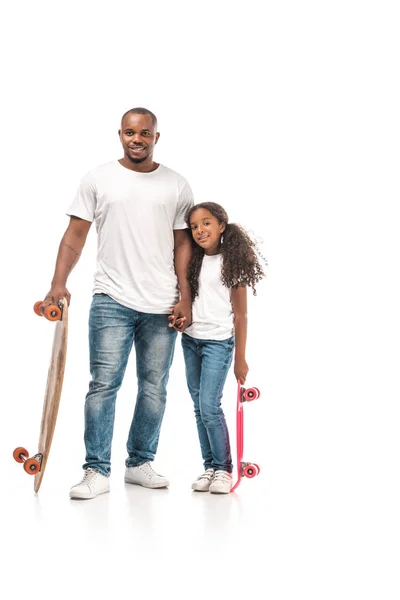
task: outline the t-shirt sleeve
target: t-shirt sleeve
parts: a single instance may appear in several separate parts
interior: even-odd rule
[[[193,194],[191,188],[186,180],[179,193],[179,198],[173,228],[175,230],[184,229],[188,227],[185,221],[185,217],[188,211],[194,204]]]
[[[96,189],[92,178],[89,173],[83,177],[81,181],[75,197],[67,212],[67,216],[75,216],[91,222],[94,220],[97,201],[96,196]]]

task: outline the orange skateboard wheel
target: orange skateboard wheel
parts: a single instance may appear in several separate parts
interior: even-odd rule
[[[48,305],[44,310],[44,317],[49,320],[52,321],[56,321],[60,319],[61,315],[61,311],[59,307],[55,305]]]
[[[244,469],[244,476],[248,478],[252,478],[256,476],[258,474],[257,465],[253,464],[248,464]]]
[[[40,469],[40,462],[33,458],[29,458],[31,459],[26,460],[23,467],[25,471],[29,474],[33,475],[37,473]]]
[[[47,306],[44,310],[44,315],[40,312],[39,308],[42,303],[42,301],[37,301],[34,305],[33,309],[34,309],[35,314],[39,316],[43,316],[48,320],[52,321],[56,321],[60,319],[61,315],[61,309],[56,305],[51,305]]]
[[[29,453],[28,452],[25,448],[21,447],[17,447],[14,451],[13,453],[13,457],[17,462],[22,463],[24,462],[24,459],[20,457],[22,456],[20,455],[24,456],[25,459],[29,457]]]
[[[36,315],[41,316],[43,316],[39,309],[39,308],[42,303],[42,301],[37,301],[34,305],[33,309]]]

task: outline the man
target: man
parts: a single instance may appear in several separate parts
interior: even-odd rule
[[[91,224],[95,221],[98,238],[98,251],[92,302],[89,320],[90,368],[92,377],[85,403],[85,435],[86,459],[82,481],[70,489],[70,497],[88,499],[109,491],[110,460],[117,392],[121,385],[131,349],[135,345],[138,391],[134,414],[128,437],[125,482],[152,488],[169,486],[167,478],[154,472],[151,464],[156,453],[166,400],[166,388],[178,330],[183,331],[191,322],[190,290],[186,278],[186,269],[191,253],[191,241],[187,234],[184,216],[193,203],[192,191],[186,180],[177,173],[153,160],[153,152],[160,135],[157,129],[157,119],[150,110],[135,107],[123,115],[119,135],[124,152],[122,159],[97,167],[83,178],[74,201],[69,209],[70,223],[61,241],[51,288],[40,308],[58,302],[63,296],[70,302],[70,294],[66,287],[67,278],[78,260],[85,243]]]

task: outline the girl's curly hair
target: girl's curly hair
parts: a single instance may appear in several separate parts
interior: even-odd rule
[[[257,243],[250,236],[240,225],[228,223],[228,216],[224,208],[215,202],[206,202],[195,205],[190,209],[185,218],[187,226],[190,230],[190,217],[196,209],[204,209],[210,212],[220,223],[225,225],[225,230],[221,236],[219,250],[222,255],[221,277],[223,285],[229,288],[251,287],[255,296],[256,294],[255,286],[265,275],[262,264],[266,262],[265,258],[260,254]],[[199,278],[203,259],[204,251],[192,238],[193,253],[188,266],[188,279],[191,290],[192,301],[198,296]]]

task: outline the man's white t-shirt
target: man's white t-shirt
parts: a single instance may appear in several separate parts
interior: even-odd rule
[[[234,335],[234,330],[233,313],[231,301],[231,290],[223,285],[221,278],[222,254],[212,255],[208,255],[204,254],[199,279],[199,283],[198,294],[192,306],[192,325],[185,329],[185,333],[190,336],[198,339],[221,340],[228,339]]]
[[[100,166],[86,174],[81,182],[75,198],[67,214],[95,223],[98,236],[97,260],[93,293],[105,293],[124,306],[146,313],[167,314],[178,300],[178,285],[174,265],[174,238],[173,231],[186,228],[185,215],[194,202],[190,185],[181,175],[162,165],[152,172],[141,173],[125,168],[117,160]]]

